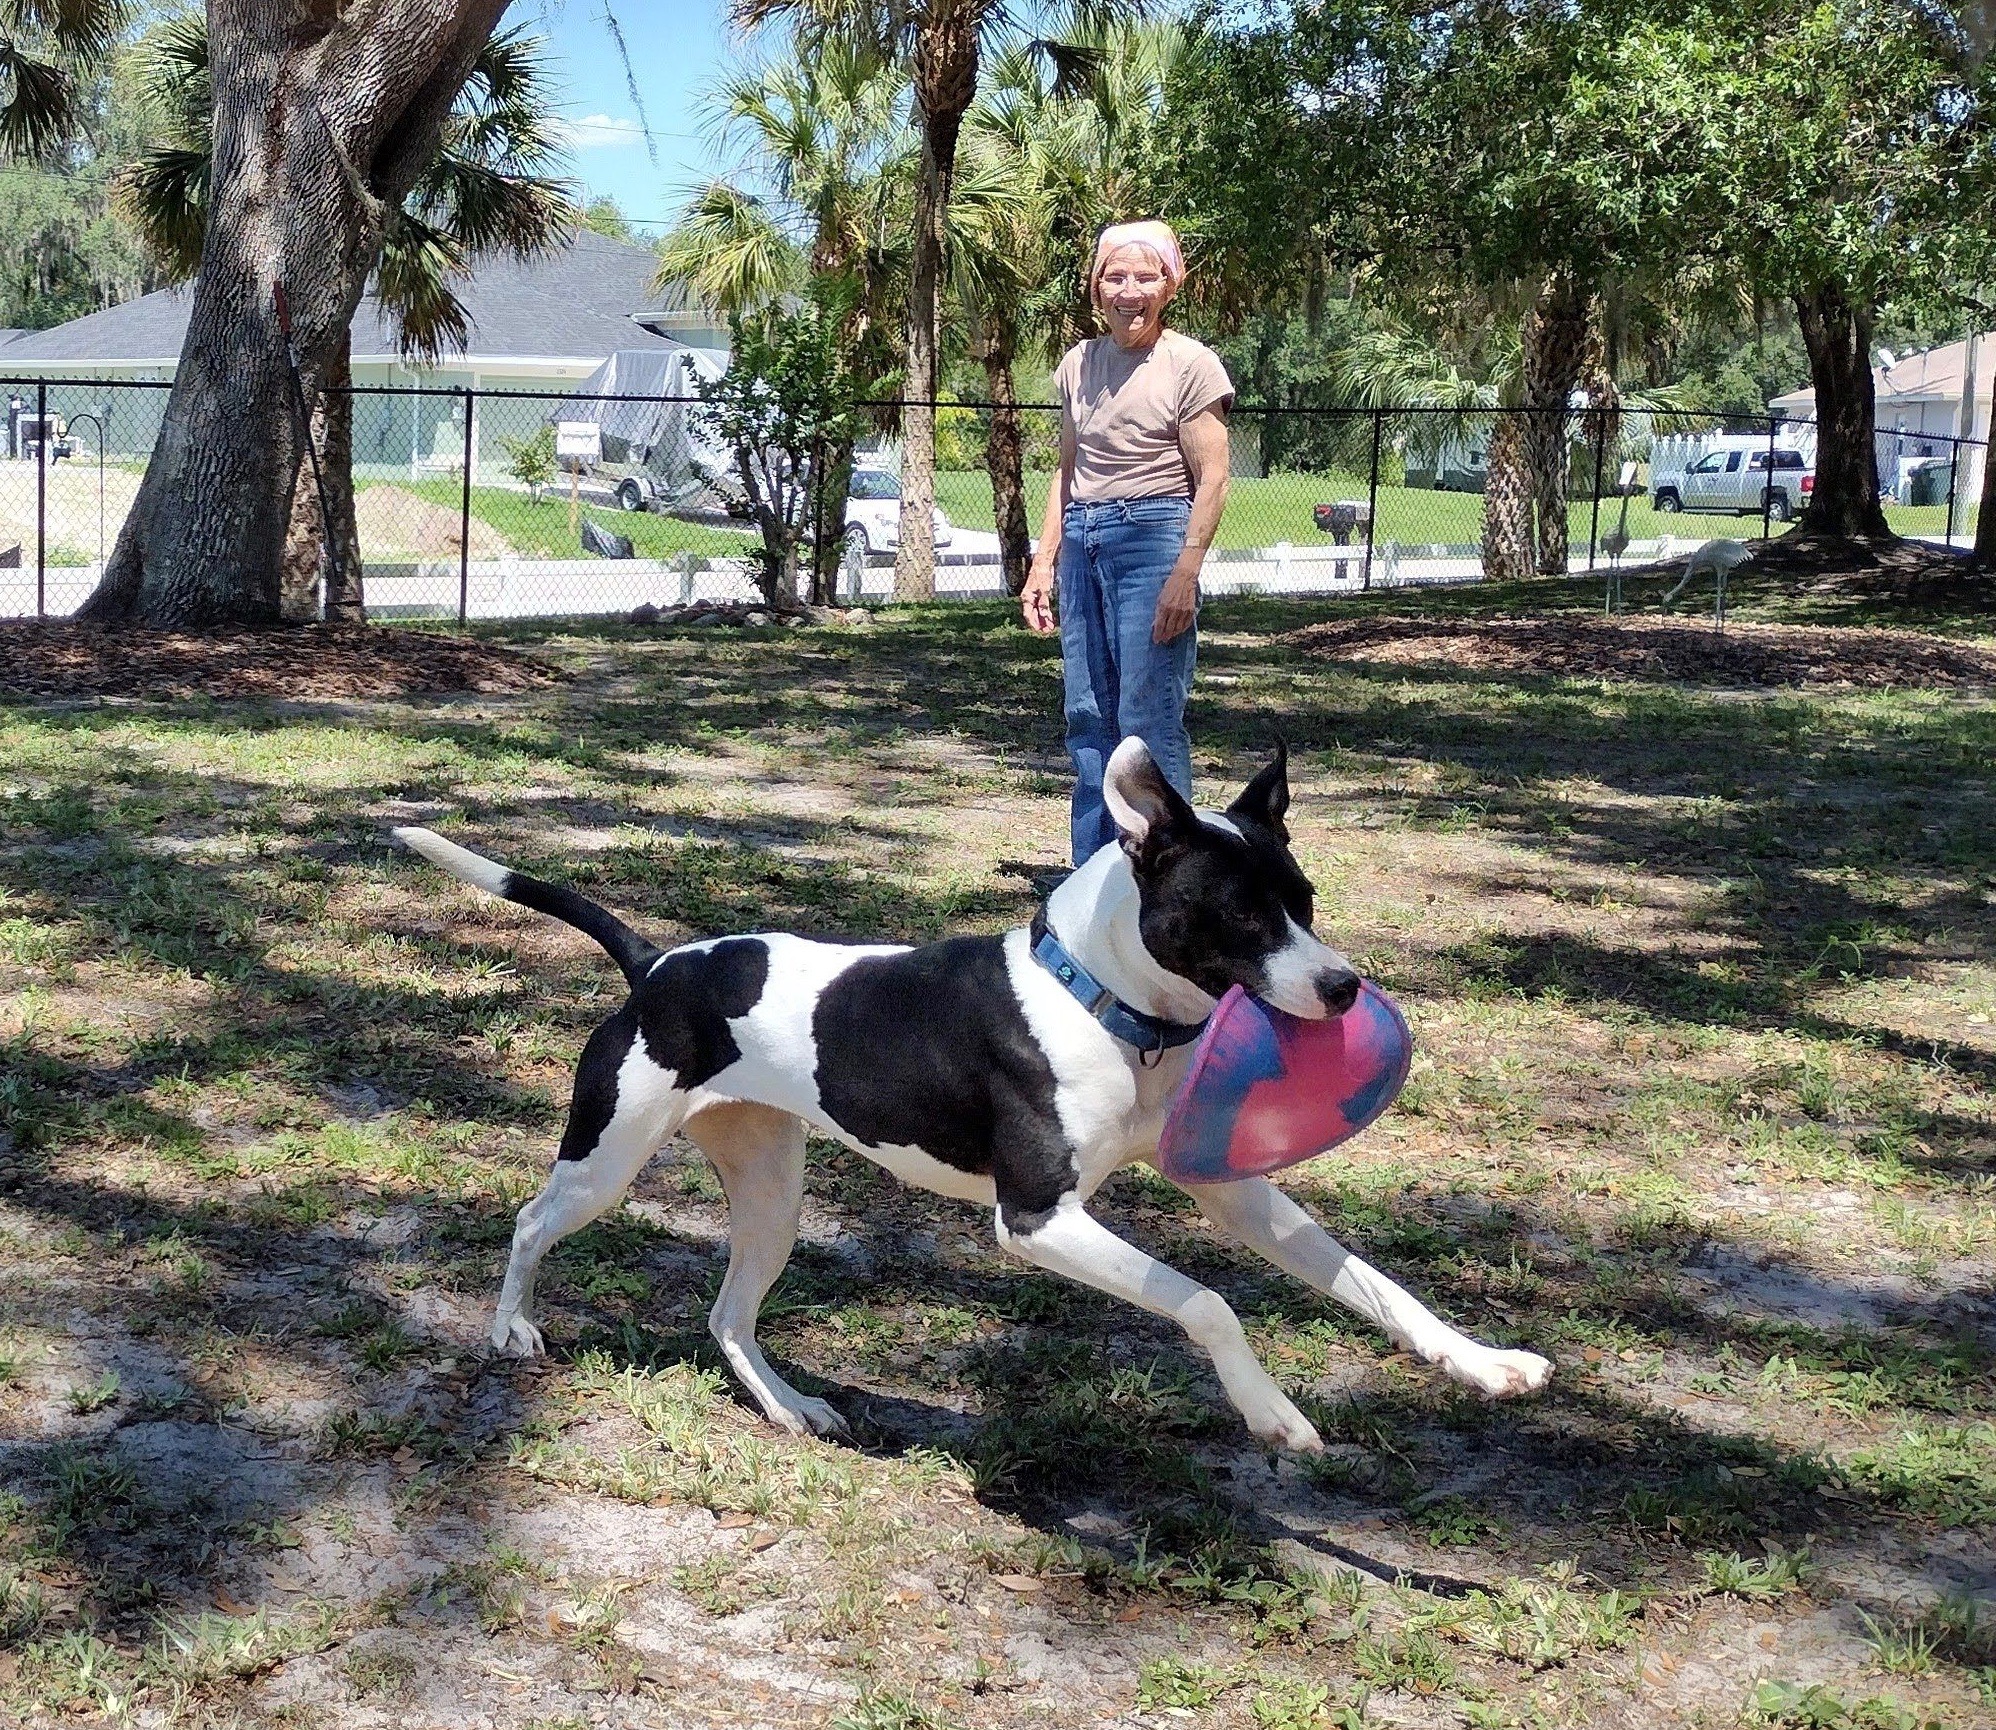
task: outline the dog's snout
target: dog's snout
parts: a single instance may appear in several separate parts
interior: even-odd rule
[[[1321,973],[1315,982],[1318,996],[1330,1016],[1341,1016],[1352,1007],[1358,995],[1360,982],[1358,974],[1348,969]]]

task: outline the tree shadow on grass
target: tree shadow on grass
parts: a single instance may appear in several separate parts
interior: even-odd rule
[[[1707,1427],[1587,1377],[1574,1349],[1553,1344],[1564,1374],[1542,1401],[1489,1408],[1437,1383],[1376,1375],[1314,1407],[1334,1454],[1321,1466],[1271,1471],[1199,1359],[1170,1327],[1143,1313],[988,1256],[945,1265],[914,1250],[912,1224],[946,1205],[894,1189],[848,1219],[862,1255],[806,1246],[774,1307],[805,1316],[816,1306],[944,1305],[1003,1324],[949,1365],[856,1382],[825,1339],[768,1328],[784,1373],[845,1407],[873,1452],[940,1447],[964,1460],[988,1506],[1064,1542],[1078,1513],[1109,1508],[1123,1531],[1115,1590],[1175,1603],[1203,1596],[1224,1604],[1282,1572],[1269,1547],[1278,1539],[1442,1594],[1536,1563],[1578,1553],[1597,1583],[1635,1588],[1684,1574],[1692,1551],[1831,1538],[1844,1547],[1906,1543],[1906,1489],[1891,1477],[1841,1479],[1803,1442]],[[227,1207],[30,1170],[9,1197],[54,1228],[83,1227],[107,1244],[168,1242],[199,1253],[216,1269],[191,1312],[184,1292],[138,1290],[113,1256],[91,1306],[162,1355],[186,1396],[141,1421],[214,1426],[225,1413],[196,1387],[191,1352],[207,1332],[269,1326],[273,1269],[293,1280],[266,1348],[393,1322],[430,1357],[462,1348],[423,1323],[423,1300],[470,1245],[503,1245],[512,1209],[490,1194],[405,1197],[420,1216],[417,1234],[392,1244],[273,1219],[237,1198]],[[1989,1408],[1989,1352],[1944,1332],[1938,1317],[1845,1336],[1713,1311],[1669,1290],[1674,1268],[1712,1238],[1686,1229],[1684,1242],[1642,1258],[1647,1279],[1604,1301],[1585,1265],[1550,1273],[1515,1305],[1527,1337],[1577,1305],[1599,1326],[1633,1327],[1687,1351],[1733,1350],[1745,1366],[1813,1351],[1831,1377],[1843,1361],[1885,1368],[1898,1406],[1965,1419]],[[411,1451],[440,1484],[500,1455],[539,1409],[532,1373],[502,1363],[472,1368],[454,1388],[427,1371],[371,1378],[344,1363],[353,1421],[329,1425],[307,1465],[276,1480],[262,1518],[309,1520],[349,1479]],[[245,1517],[225,1449],[197,1462],[168,1509],[119,1490],[57,1546],[110,1605],[175,1601],[199,1603],[208,1571],[230,1553],[228,1529]],[[589,1298],[556,1277],[549,1321],[558,1358],[593,1350],[613,1368],[720,1367],[697,1324],[653,1326],[651,1298]],[[1261,1331],[1335,1338],[1344,1364],[1374,1365],[1385,1345],[1329,1303],[1233,1248],[1209,1240],[1206,1254],[1172,1258],[1215,1284]],[[1475,1307],[1481,1276],[1549,1223],[1520,1208],[1466,1235],[1462,1220],[1413,1195],[1397,1211],[1433,1228],[1430,1255],[1373,1254],[1446,1305]],[[725,1259],[721,1245],[627,1214],[606,1220],[576,1261],[630,1260],[707,1292]],[[1417,1507],[1458,1494],[1508,1539],[1459,1552],[1427,1542]],[[73,1449],[15,1448],[6,1467],[40,1517],[55,1517]],[[1181,1214],[1145,1209],[1141,1193],[1105,1204],[1104,1217],[1140,1242],[1168,1238]],[[314,1172],[334,1215],[381,1205],[367,1184]],[[1353,1517],[1385,1526],[1381,1543],[1353,1539]]]

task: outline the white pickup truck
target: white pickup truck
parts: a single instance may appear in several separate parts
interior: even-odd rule
[[[1766,438],[1736,435],[1721,437],[1680,470],[1653,472],[1650,484],[1652,506],[1660,513],[1688,512],[1768,515],[1774,522],[1789,522],[1811,498],[1815,477],[1813,468],[1800,450],[1777,446],[1770,452]],[[1774,462],[1770,481],[1770,454]]]

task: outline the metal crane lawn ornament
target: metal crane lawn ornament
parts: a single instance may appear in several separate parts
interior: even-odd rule
[[[1631,459],[1623,462],[1617,484],[1621,502],[1617,524],[1601,541],[1602,548],[1610,558],[1610,570],[1604,610],[1613,613],[1622,603],[1619,561],[1630,545],[1628,529],[1628,508],[1638,469],[1637,461]]]

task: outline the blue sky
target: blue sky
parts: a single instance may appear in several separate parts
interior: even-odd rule
[[[526,24],[548,37],[561,113],[571,128],[571,172],[592,195],[609,194],[632,218],[665,221],[673,215],[689,185],[706,179],[722,163],[703,134],[696,99],[703,88],[743,57],[742,38],[726,21],[726,0],[607,0],[607,7],[623,31],[650,135],[650,147],[605,15],[606,0],[517,0],[504,16],[507,25]]]

